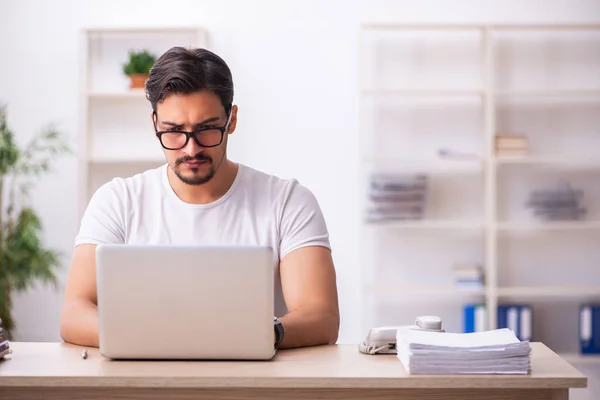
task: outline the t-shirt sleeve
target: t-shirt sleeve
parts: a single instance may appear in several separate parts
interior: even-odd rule
[[[103,185],[95,192],[90,201],[81,220],[80,228],[75,240],[75,246],[82,244],[119,244],[125,242],[124,209],[124,200],[122,195],[119,195],[120,189],[118,180],[115,179]]]
[[[309,246],[322,246],[331,250],[328,231],[323,214],[316,198],[310,190],[293,180],[288,194],[284,200],[281,217],[280,228],[281,239],[280,246],[280,259],[290,252],[299,248]]]

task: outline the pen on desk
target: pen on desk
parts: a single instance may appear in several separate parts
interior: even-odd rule
[[[87,349],[85,349],[83,350],[81,355],[83,359],[87,359]]]

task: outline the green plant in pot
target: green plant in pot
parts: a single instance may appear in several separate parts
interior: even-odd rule
[[[42,130],[33,137],[29,143],[20,148],[16,142],[14,134],[7,125],[6,107],[0,104],[0,315],[5,335],[8,336],[15,325],[11,310],[13,293],[25,290],[37,282],[48,283],[56,287],[57,281],[56,272],[60,265],[60,253],[44,247],[41,239],[42,227],[41,220],[33,208],[27,204],[30,190],[34,182],[51,169],[51,165],[60,153],[72,152],[61,134],[52,125]]]
[[[147,50],[143,50],[141,51],[129,51],[129,59],[127,63],[123,64],[123,72],[130,77],[130,88],[143,88],[148,77],[150,70],[156,61],[156,56],[151,53]]]

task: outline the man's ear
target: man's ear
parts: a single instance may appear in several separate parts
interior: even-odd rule
[[[154,130],[158,129],[157,128],[156,126],[157,122],[157,116],[155,111],[153,111],[150,113],[151,121]],[[157,135],[156,134],[155,137],[158,141],[159,139]]]
[[[230,121],[229,123],[228,134],[232,134],[235,130],[237,123],[237,117],[238,107],[237,105],[233,105],[231,111]]]

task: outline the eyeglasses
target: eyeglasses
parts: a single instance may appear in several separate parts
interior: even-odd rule
[[[201,147],[215,147],[221,144],[225,133],[229,127],[231,117],[231,113],[230,111],[227,117],[227,121],[224,126],[209,126],[192,131],[170,130],[158,131],[156,126],[157,118],[155,111],[153,115],[154,126],[156,134],[163,147],[168,150],[178,150],[186,147],[190,139],[193,138],[196,144]]]

